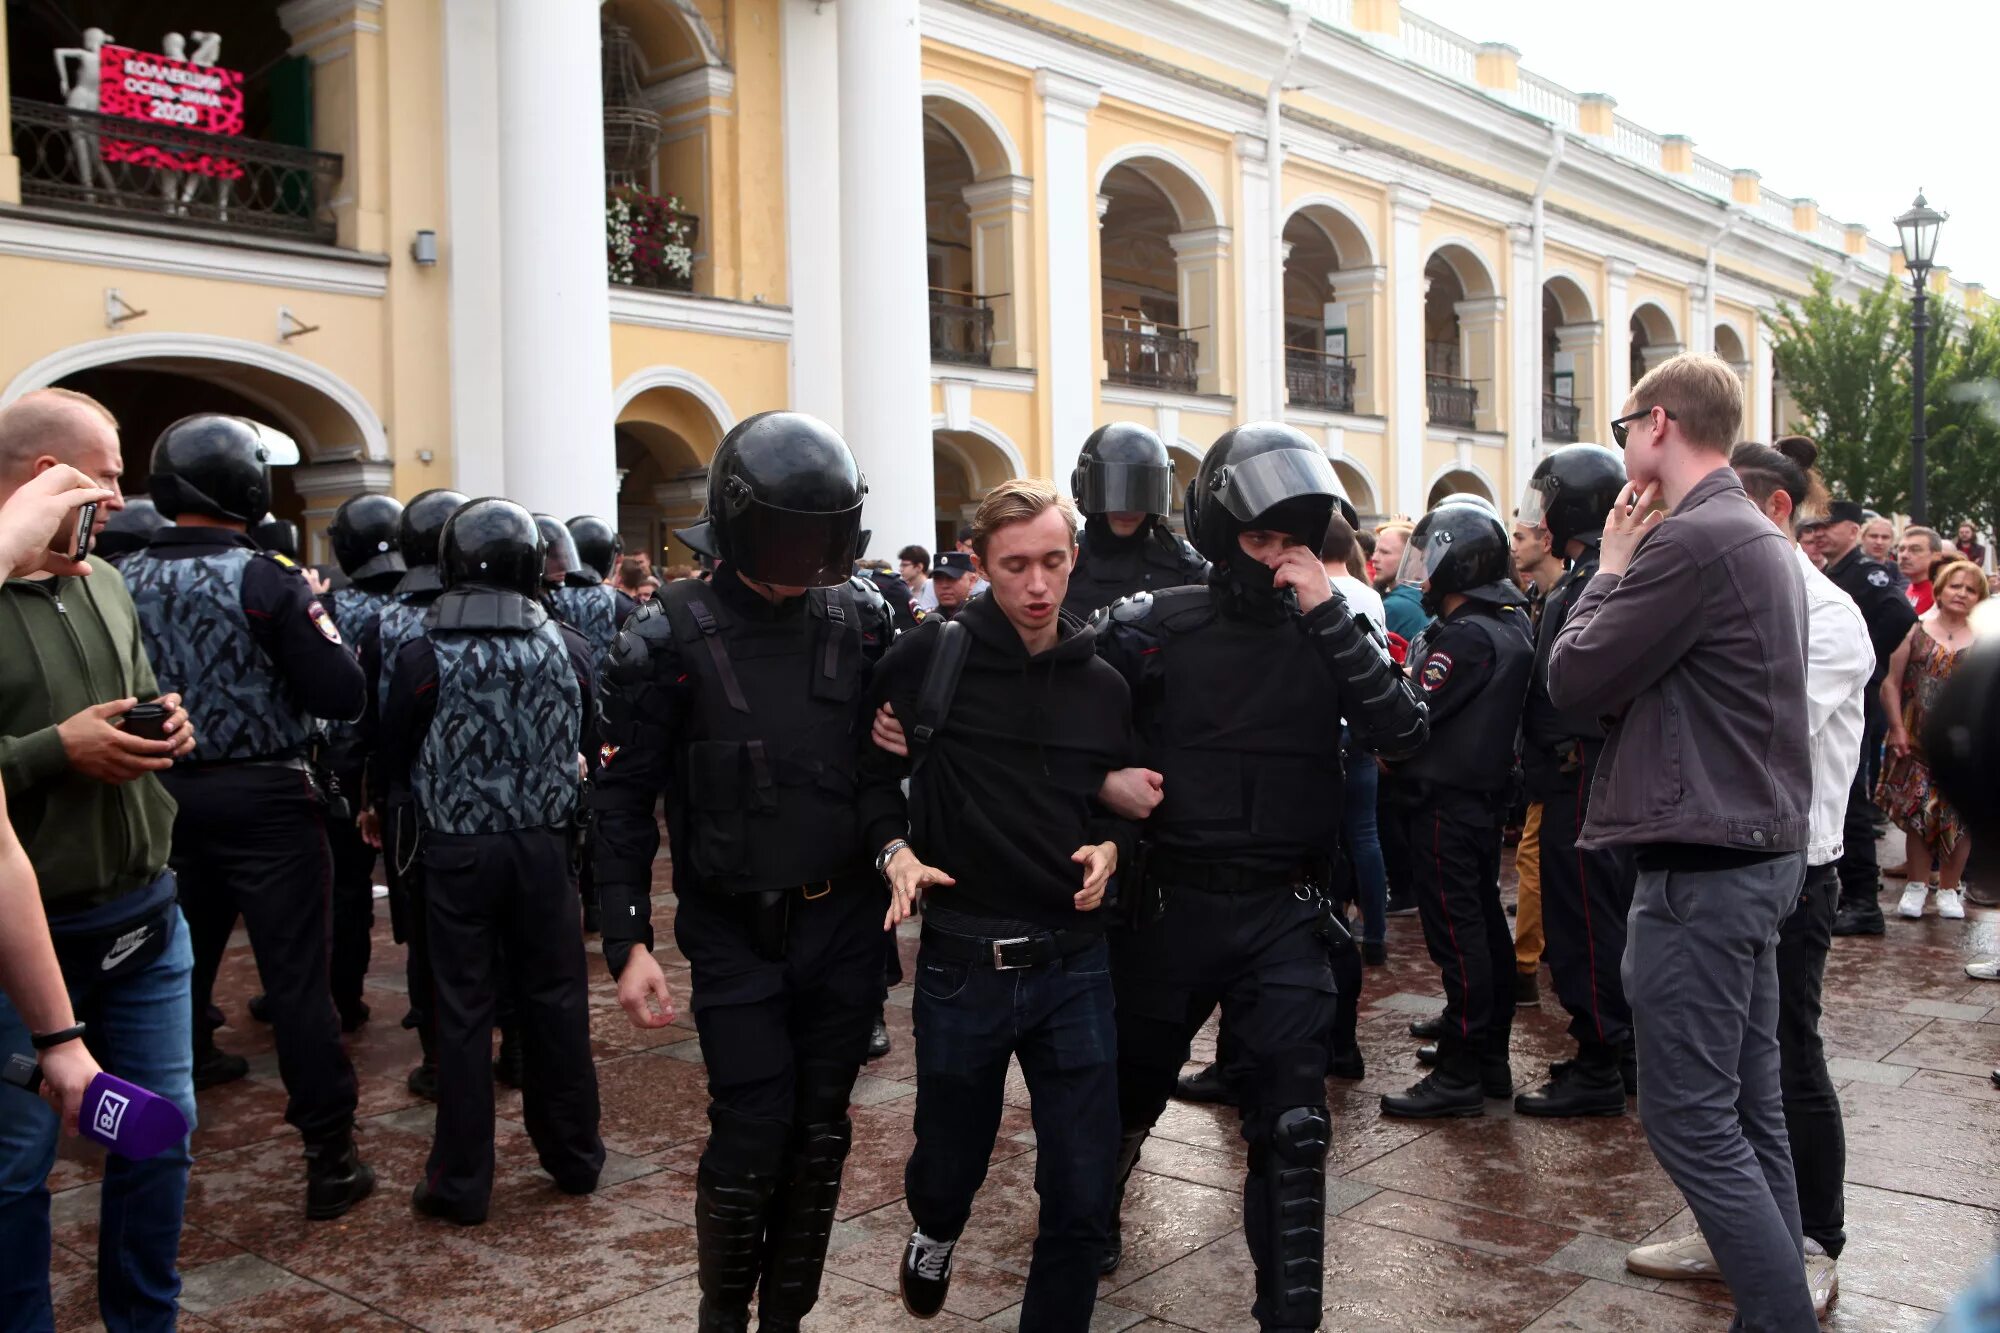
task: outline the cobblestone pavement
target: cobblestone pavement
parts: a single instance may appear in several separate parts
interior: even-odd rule
[[[592,1024],[609,1158],[595,1197],[565,1198],[537,1168],[519,1121],[520,1096],[501,1089],[498,1181],[488,1224],[468,1230],[414,1216],[408,1202],[427,1150],[433,1112],[403,1087],[418,1045],[402,1028],[402,958],[381,911],[368,999],[376,1017],[350,1040],[361,1081],[361,1146],[381,1178],[376,1194],[337,1223],[305,1223],[298,1138],[287,1128],[270,1036],[243,1008],[258,983],[240,932],[217,990],[231,1023],[220,1044],[252,1058],[250,1079],[203,1094],[183,1253],[185,1329],[687,1330],[696,1315],[693,1174],[706,1130],[702,1061],[689,1018],[654,1033],[630,1028],[593,956]],[[1701,1331],[1728,1327],[1728,1294],[1720,1285],[1653,1282],[1623,1271],[1628,1246],[1690,1231],[1692,1219],[1648,1152],[1636,1116],[1574,1123],[1518,1118],[1500,1101],[1486,1118],[1419,1126],[1380,1119],[1375,1097],[1418,1076],[1407,1021],[1442,1004],[1412,916],[1391,920],[1390,966],[1369,970],[1360,1031],[1369,1074],[1357,1085],[1334,1081],[1326,1259],[1327,1329]],[[1849,1237],[1831,1329],[1890,1333],[1923,1330],[2000,1240],[2000,1094],[1987,1077],[2000,1062],[2000,985],[1967,980],[1963,962],[2000,951],[2000,912],[1978,911],[1966,922],[1891,920],[1886,940],[1836,940],[1828,971],[1824,1030],[1847,1117]],[[907,1217],[901,1198],[915,1087],[908,986],[889,996],[894,1051],[868,1068],[855,1087],[855,1141],[823,1293],[808,1330],[1015,1329],[1033,1232],[1035,1142],[1018,1073],[944,1314],[925,1326],[904,1316],[893,1292]],[[1125,1211],[1126,1262],[1102,1288],[1095,1329],[1247,1331],[1252,1274],[1239,1221],[1243,1147],[1232,1112],[1173,1103],[1146,1150]],[[67,1146],[54,1176],[58,1326],[93,1329],[98,1167],[87,1151]],[[1566,1044],[1545,973],[1543,1008],[1523,1010],[1513,1041],[1514,1077],[1526,1085]],[[688,989],[684,959],[662,952],[683,1016]],[[663,939],[673,899],[658,896]]]

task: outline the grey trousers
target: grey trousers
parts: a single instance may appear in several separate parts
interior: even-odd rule
[[[1640,1119],[1656,1157],[1689,1204],[1738,1305],[1732,1329],[1755,1333],[1811,1333],[1817,1326],[1804,1276],[1800,1214],[1781,1098],[1776,949],[1780,927],[1799,900],[1806,866],[1801,852],[1738,868],[1710,871],[1639,871],[1621,973],[1632,1008],[1638,1060]]]

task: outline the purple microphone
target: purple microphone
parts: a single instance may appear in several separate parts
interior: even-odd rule
[[[173,1102],[108,1073],[100,1072],[89,1084],[78,1115],[80,1134],[128,1160],[141,1160],[155,1156],[181,1142],[190,1133],[187,1119]],[[11,1055],[0,1073],[0,1079],[34,1094],[43,1079],[39,1064],[29,1054]]]

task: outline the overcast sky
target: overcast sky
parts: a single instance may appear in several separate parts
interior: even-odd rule
[[[1959,280],[1981,282],[2000,295],[2000,163],[1994,140],[2000,102],[2000,0],[1806,0],[1680,0],[1667,6],[1622,0],[1405,0],[1405,7],[1476,41],[1503,41],[1522,51],[1522,65],[1577,92],[1608,92],[1624,117],[1654,132],[1689,134],[1697,152],[1726,166],[1760,170],[1765,186],[1783,194],[1816,198],[1823,212],[1845,222],[1865,222],[1876,237],[1895,245],[1894,219],[1923,187],[1931,204],[1948,212],[1937,254]]]

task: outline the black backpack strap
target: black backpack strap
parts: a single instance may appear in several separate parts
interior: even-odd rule
[[[702,594],[690,588],[685,598],[685,603],[702,636],[730,706],[737,711],[747,713],[751,711],[721,637],[720,628],[713,611]],[[684,580],[691,586],[695,580]]]
[[[926,672],[919,696],[915,724],[910,733],[912,752],[912,774],[921,768],[932,741],[942,726],[949,711],[970,647],[970,631],[956,620],[943,623]]]
[[[825,614],[830,623],[825,639],[821,674],[828,680],[836,679],[839,674],[842,643],[847,636],[848,610],[843,594],[848,590],[842,588],[826,598],[824,605]]]

